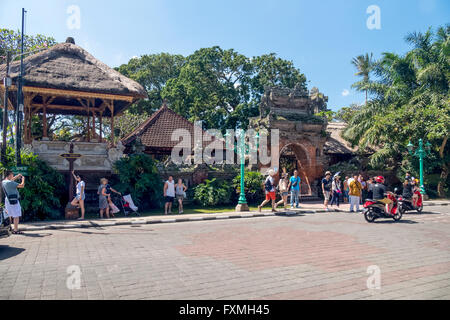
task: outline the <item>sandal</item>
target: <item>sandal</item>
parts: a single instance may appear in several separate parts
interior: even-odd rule
[[[12,234],[23,234],[23,232],[21,231],[14,231],[13,229]]]

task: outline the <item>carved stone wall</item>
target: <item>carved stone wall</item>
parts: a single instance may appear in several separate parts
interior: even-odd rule
[[[123,156],[124,147],[119,143],[117,147],[109,148],[107,143],[81,142],[72,142],[74,146],[73,152],[81,154],[83,156],[74,162],[74,170],[79,171],[112,171],[112,164]],[[70,142],[60,141],[36,141],[32,141],[31,150],[42,160],[47,162],[50,166],[59,171],[67,171],[69,167],[68,161],[60,156],[61,154],[70,152]]]

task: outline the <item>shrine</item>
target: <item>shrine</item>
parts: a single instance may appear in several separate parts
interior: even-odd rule
[[[144,88],[136,82],[126,77],[95,58],[84,49],[76,45],[74,39],[69,37],[65,43],[61,43],[24,59],[24,84],[23,88],[24,100],[23,112],[24,116],[23,127],[23,138],[24,146],[29,148],[43,160],[51,166],[61,172],[68,173],[68,162],[59,155],[69,153],[71,143],[73,147],[72,152],[82,155],[73,164],[75,170],[84,173],[107,174],[111,172],[113,162],[123,156],[123,147],[120,142],[116,143],[114,124],[114,119],[132,104],[143,98],[147,98],[147,94]],[[82,119],[84,126],[83,133],[70,141],[63,141],[49,135],[49,117],[53,120],[56,115],[77,116]],[[14,110],[17,102],[17,88],[20,71],[20,61],[11,62],[9,73],[12,80],[12,85],[9,89],[8,109]],[[42,127],[42,132],[36,135],[32,130],[32,118],[38,114]],[[108,119],[109,124],[108,128],[109,138],[105,140],[103,120]],[[6,71],[6,65],[0,65],[0,78],[4,78]],[[1,83],[0,90],[2,96],[5,89]]]

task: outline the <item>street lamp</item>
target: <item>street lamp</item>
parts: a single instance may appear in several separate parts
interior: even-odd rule
[[[250,153],[250,146],[245,143],[245,137],[246,135],[244,130],[240,130],[236,137],[239,141],[239,145],[235,143],[234,147],[234,151],[239,155],[240,161],[240,194],[236,208],[236,212],[249,211],[249,209],[245,194],[245,155]],[[258,149],[259,139],[259,132],[254,137],[255,141],[256,149]],[[225,137],[230,136],[226,132]]]
[[[426,192],[424,187],[423,172],[423,166],[424,158],[430,155],[431,145],[428,141],[426,144],[424,149],[423,140],[419,138],[419,145],[418,149],[414,152],[414,145],[409,141],[408,146],[407,144],[408,151],[410,154],[419,158],[420,168],[420,187],[422,195],[426,195]]]

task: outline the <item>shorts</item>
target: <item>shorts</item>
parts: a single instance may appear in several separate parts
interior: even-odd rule
[[[281,192],[281,196],[283,197],[288,196],[289,193],[287,192]]]
[[[331,191],[326,191],[325,189],[324,194],[324,196],[325,200],[329,200],[331,195]]]
[[[184,200],[184,195],[183,194],[179,195],[181,194],[177,194],[176,197],[177,200]]]
[[[165,198],[165,202],[168,203],[172,203],[173,202],[175,197],[171,196],[166,196]]]
[[[267,201],[271,200],[275,200],[276,196],[276,194],[273,190],[273,192],[267,192],[266,195],[266,199]]]
[[[80,200],[80,195],[78,194],[76,195],[76,199],[80,201],[81,200],[85,201],[83,200],[85,200],[85,195],[83,192],[83,195]]]

